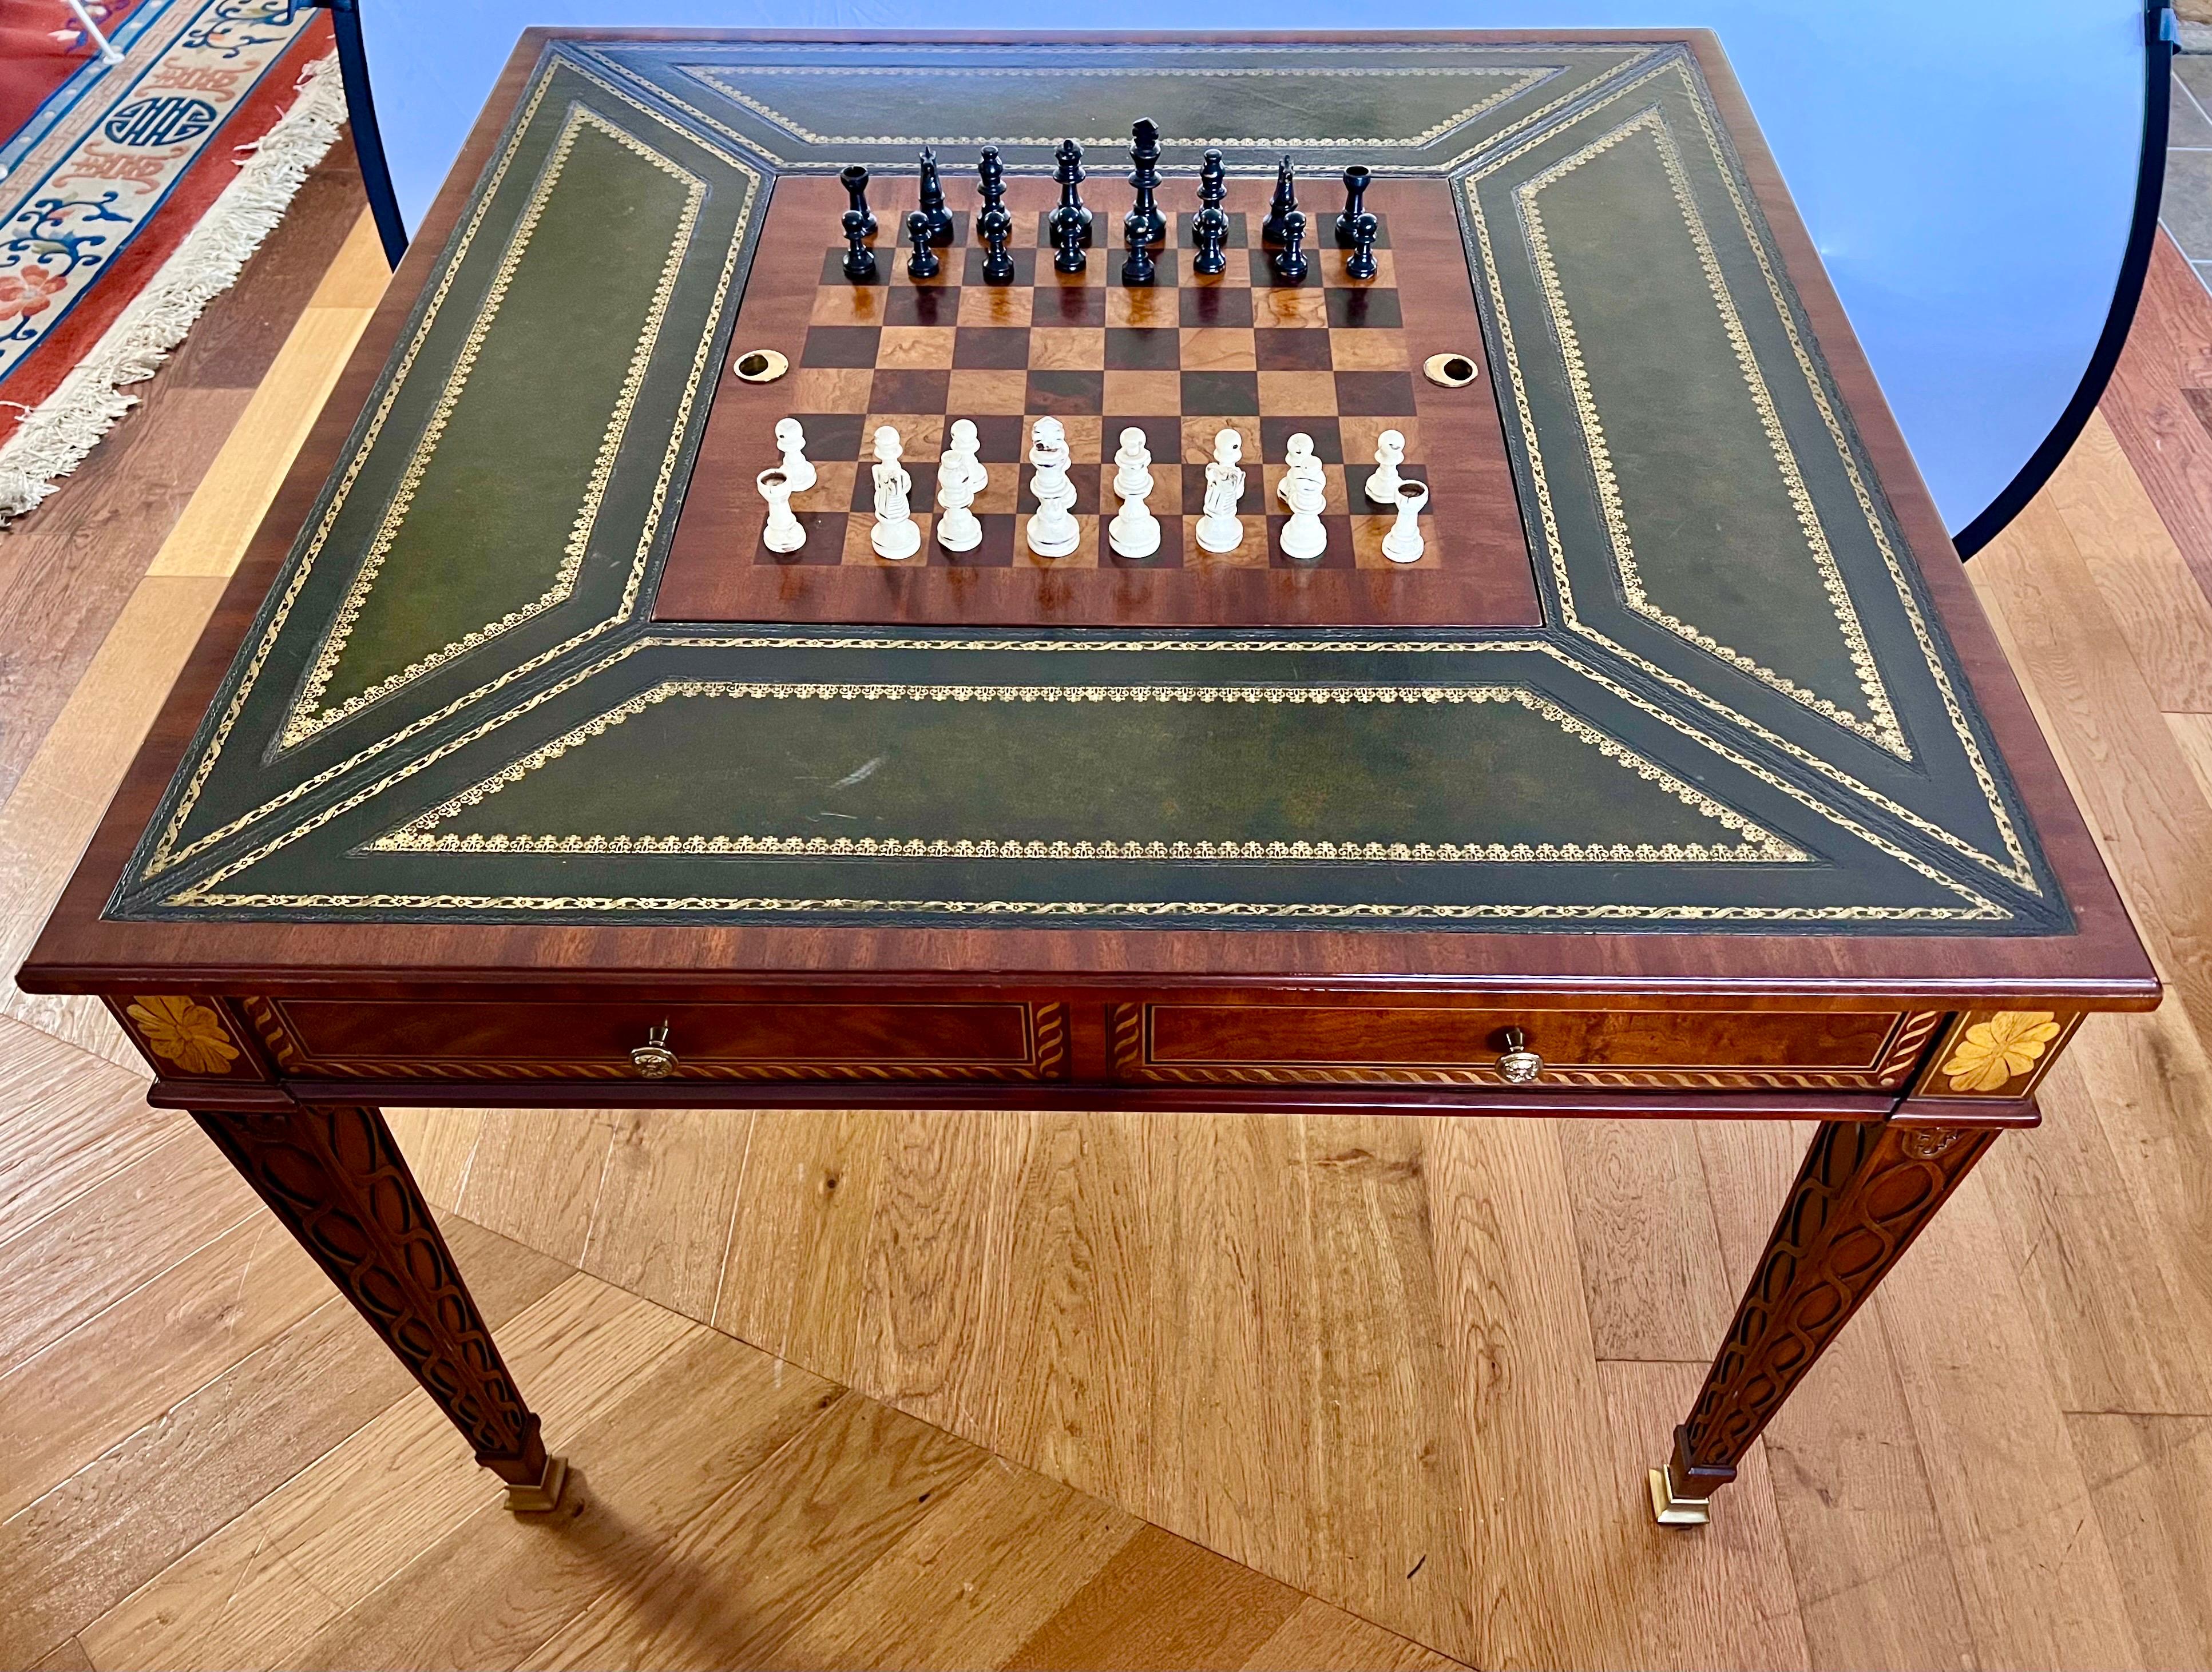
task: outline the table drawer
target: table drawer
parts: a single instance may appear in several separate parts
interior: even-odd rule
[[[1946,1013],[1934,1010],[1793,1011],[1707,1009],[1527,1009],[1339,1003],[1292,1006],[1159,1003],[1114,1005],[1109,1020],[1113,1076],[1126,1083],[1177,1085],[1412,1084],[1496,1086],[1509,1083],[1496,1065],[1514,1029],[1544,1063],[1534,1086],[1686,1090],[1787,1089],[1878,1091],[1903,1089]]]
[[[530,1002],[433,1003],[352,999],[256,998],[245,1007],[285,1074],[307,1077],[398,1079],[690,1079],[779,1081],[1035,1081],[1062,1078],[1066,1070],[1065,1006],[1018,1002],[657,1003],[620,1000],[600,1003]],[[665,1022],[673,1064],[664,1075],[647,1074],[632,1057]]]

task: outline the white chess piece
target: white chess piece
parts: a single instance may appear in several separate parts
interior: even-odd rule
[[[1123,448],[1115,457],[1122,467],[1114,479],[1115,490],[1123,503],[1108,529],[1112,551],[1125,558],[1139,559],[1152,556],[1159,548],[1163,536],[1158,520],[1150,511],[1147,500],[1155,486],[1140,431],[1133,428],[1123,431]]]
[[[976,492],[964,474],[947,472],[941,464],[937,499],[941,512],[936,522],[936,539],[945,549],[961,554],[974,549],[981,542],[981,525],[970,509]]]
[[[1405,439],[1400,432],[1392,429],[1383,431],[1378,438],[1375,455],[1376,468],[1367,478],[1364,491],[1369,500],[1388,506],[1396,505],[1400,476],[1398,468],[1405,460]]]
[[[876,523],[871,532],[871,545],[878,555],[896,561],[914,556],[921,546],[921,533],[910,512],[911,476],[901,463],[902,450],[898,430],[888,425],[877,428],[874,438],[875,463],[872,468]]]
[[[1320,518],[1326,503],[1325,482],[1322,476],[1302,472],[1288,478],[1285,485],[1290,489],[1288,502],[1292,513],[1282,533],[1280,542],[1283,555],[1295,561],[1310,562],[1319,559],[1327,549],[1327,530]]]
[[[1077,496],[1067,476],[1071,458],[1063,428],[1058,419],[1048,416],[1037,418],[1033,428],[1030,459],[1034,469],[1030,488],[1040,506],[1026,523],[1025,536],[1030,549],[1040,557],[1056,558],[1071,554],[1079,542],[1079,527],[1069,512]]]
[[[939,469],[940,488],[947,480],[956,478],[967,483],[971,498],[981,494],[988,482],[988,471],[978,458],[979,436],[974,421],[963,419],[953,422]]]
[[[762,537],[763,545],[773,553],[786,554],[798,550],[805,544],[806,531],[789,508],[793,490],[787,475],[778,468],[760,471],[756,482],[768,506],[768,515]]]
[[[1303,476],[1310,476],[1316,481],[1325,482],[1324,467],[1316,455],[1314,443],[1310,435],[1304,433],[1293,433],[1286,441],[1283,480],[1278,485],[1278,497],[1287,506],[1291,503],[1294,482]]]
[[[1133,495],[1143,499],[1149,496],[1155,486],[1151,472],[1152,459],[1143,429],[1131,426],[1120,432],[1120,447],[1114,457],[1117,469],[1112,486],[1116,495],[1125,500]]]
[[[1236,549],[1243,541],[1243,529],[1237,513],[1246,486],[1245,474],[1239,463],[1242,454],[1241,436],[1233,429],[1224,429],[1217,435],[1214,459],[1206,468],[1203,514],[1195,530],[1195,538],[1202,550],[1221,554]]]
[[[1425,553],[1425,544],[1418,519],[1429,498],[1429,488],[1417,481],[1401,480],[1396,490],[1397,517],[1382,542],[1382,554],[1390,562],[1404,564],[1418,561]]]
[[[781,470],[793,494],[805,493],[814,488],[817,479],[816,467],[805,455],[805,438],[803,427],[797,420],[787,417],[778,421],[775,427],[775,443],[781,454]]]

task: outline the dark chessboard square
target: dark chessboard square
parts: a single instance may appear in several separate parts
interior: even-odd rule
[[[1152,252],[1157,274],[1150,288],[1168,288],[1176,285],[1179,261],[1178,254],[1175,250],[1156,245]],[[1128,255],[1124,245],[1113,251],[1107,278],[1109,287],[1124,287],[1123,267]]]
[[[957,288],[941,285],[902,283],[890,288],[884,299],[884,324],[892,325],[952,326],[955,323],[958,302]]]
[[[1326,293],[1328,322],[1333,328],[1399,328],[1403,325],[1399,292],[1395,288],[1363,288],[1329,287]]]
[[[1325,464],[1339,464],[1345,462],[1339,420],[1330,416],[1261,416],[1261,450],[1265,461],[1280,463],[1287,456],[1288,438],[1294,433],[1303,433],[1312,438],[1316,456]]]
[[[917,512],[926,511],[933,504],[936,484],[936,468],[933,463],[918,462],[908,456],[902,461],[914,484],[908,495],[909,507]],[[850,508],[856,512],[873,513],[874,501],[872,456],[864,461],[856,473]]]
[[[1076,499],[1072,510],[1075,515],[1096,515],[1099,509],[1102,467],[1096,464],[1074,463],[1070,466],[1067,473],[1069,484],[1076,490]],[[1018,500],[1018,512],[1024,518],[1039,508],[1030,488],[1031,472],[1024,470]]]
[[[1103,371],[1032,371],[1028,373],[1026,399],[1029,414],[1062,416],[1099,414],[1103,409]]]
[[[950,372],[938,369],[878,369],[873,376],[869,410],[878,413],[922,414],[943,413],[948,406]]]
[[[1310,239],[1305,250],[1307,272],[1304,279],[1286,281],[1277,274],[1273,264],[1276,251],[1257,247],[1247,252],[1252,283],[1256,287],[1295,288],[1322,285],[1321,264],[1323,257],[1314,251]]]
[[[1037,326],[1081,326],[1104,327],[1107,320],[1107,299],[1105,288],[1091,285],[1060,285],[1049,282],[1040,286],[1034,294],[1032,320]]]
[[[1182,374],[1183,413],[1193,416],[1256,415],[1260,411],[1257,373],[1233,372],[1186,372]]]
[[[1224,286],[1187,287],[1179,290],[1180,323],[1183,327],[1198,328],[1215,327],[1249,330],[1254,326],[1253,293],[1248,286]]]
[[[1347,570],[1356,567],[1352,524],[1348,516],[1324,514],[1321,518],[1327,536],[1327,545],[1320,558],[1297,562],[1284,554],[1280,544],[1283,530],[1290,519],[1287,514],[1271,513],[1266,516],[1270,568],[1297,571]]]
[[[1109,328],[1105,334],[1105,365],[1108,370],[1172,370],[1179,366],[1180,333],[1174,328]]]
[[[1224,248],[1244,248],[1249,244],[1247,216],[1241,213],[1231,213],[1228,217],[1230,227]],[[1196,212],[1188,212],[1176,215],[1175,222],[1176,245],[1181,250],[1195,250],[1195,239],[1192,229]]]
[[[1411,373],[1401,371],[1340,371],[1334,373],[1339,414],[1346,415],[1411,416],[1417,413]]]
[[[880,336],[878,326],[813,325],[808,329],[800,363],[804,367],[872,367],[877,358]]]
[[[806,535],[805,543],[794,553],[775,553],[757,542],[753,560],[757,566],[834,566],[841,564],[842,543],[848,522],[847,513],[841,511],[826,512],[802,512],[795,513]]]
[[[1006,513],[982,513],[976,516],[983,535],[980,545],[967,553],[951,553],[932,539],[927,548],[930,564],[955,568],[1011,567],[1019,536],[1019,518]]]
[[[988,464],[1015,462],[1025,459],[1025,418],[1019,414],[976,415],[953,414],[947,422],[948,436],[951,422],[963,416],[975,424],[978,438],[977,459]]]
[[[805,451],[810,460],[850,460],[861,456],[866,415],[856,412],[818,415],[794,414],[805,435]]]
[[[1025,327],[989,327],[963,326],[957,328],[952,365],[957,368],[979,369],[1020,369],[1027,367],[1030,330]]]
[[[1264,371],[1330,371],[1332,365],[1329,334],[1324,330],[1258,330],[1254,336],[1256,368]]]
[[[1110,513],[1101,518],[1099,561],[1103,568],[1132,571],[1183,568],[1182,537],[1183,518],[1179,515],[1157,514],[1161,536],[1158,550],[1146,558],[1126,558],[1112,549],[1109,531],[1112,519]]]
[[[1107,416],[1102,426],[1102,451],[1109,463],[1120,446],[1121,431],[1134,427],[1144,433],[1156,474],[1177,469],[1182,445],[1181,418],[1175,416]],[[1157,511],[1161,502],[1156,496],[1153,504]]]
[[[846,248],[842,243],[825,251],[819,282],[824,285],[848,286],[883,286],[888,284],[890,264],[904,260],[898,245],[894,242],[876,249],[876,271],[867,278],[855,281],[846,276],[842,265]]]
[[[1039,252],[1033,249],[1010,249],[1008,253],[1016,266],[1015,276],[1006,288],[1028,288],[1035,284]],[[982,287],[988,285],[984,276],[985,250],[971,245],[964,252],[962,282],[965,285]]]

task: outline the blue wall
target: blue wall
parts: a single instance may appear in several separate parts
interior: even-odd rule
[[[1706,27],[1717,30],[1937,500],[1954,530],[1979,513],[2040,443],[2077,385],[2107,311],[2129,224],[2142,135],[2142,15],[2134,0],[2025,0],[2002,9],[1923,0],[1680,0],[1672,7],[1619,0],[1471,0],[1458,5],[1218,0],[1183,9],[1083,0],[1045,12],[994,0],[934,0],[927,6],[830,0],[767,5],[706,0],[362,0],[376,95],[398,192],[411,227],[429,203],[521,29],[528,24],[805,27],[1002,28],[1026,15],[1049,27],[1388,28]]]

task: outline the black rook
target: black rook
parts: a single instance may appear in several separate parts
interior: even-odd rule
[[[850,197],[850,212],[861,216],[861,232],[863,236],[873,235],[878,230],[878,223],[866,202],[866,193],[870,179],[869,171],[864,166],[852,165],[841,169],[839,179]]]

